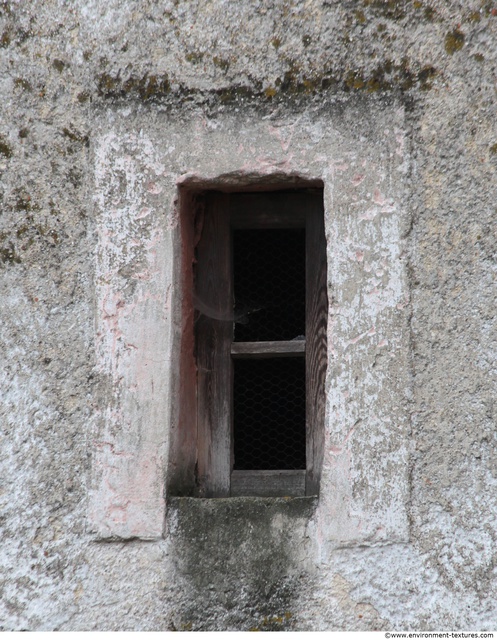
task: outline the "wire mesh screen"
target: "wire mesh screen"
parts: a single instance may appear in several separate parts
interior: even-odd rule
[[[235,230],[233,234],[233,250],[235,309],[235,341],[262,341],[291,340],[305,335],[305,229],[258,229],[256,230]]]
[[[274,358],[258,360],[234,360],[234,470],[285,470],[306,469],[305,438],[305,358]]]

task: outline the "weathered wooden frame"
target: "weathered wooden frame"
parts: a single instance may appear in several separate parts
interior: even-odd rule
[[[213,312],[209,315],[198,313],[195,321],[196,405],[196,455],[193,494],[204,497],[226,497],[232,495],[317,495],[323,451],[325,402],[324,386],[327,360],[327,297],[326,252],[322,189],[300,189],[299,190],[256,193],[238,193],[206,192],[197,202],[194,225],[196,232],[195,261],[195,298],[206,303]],[[231,235],[232,229],[267,228],[300,228],[306,228],[306,340],[256,343],[236,343],[232,341],[233,309]],[[242,472],[233,470],[232,384],[233,378],[232,358],[265,358],[270,357],[306,357],[306,470],[293,472],[271,471],[254,471]]]

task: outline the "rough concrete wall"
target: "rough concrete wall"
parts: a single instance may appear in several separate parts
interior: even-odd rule
[[[492,628],[497,625],[495,569],[495,385],[496,333],[494,308],[496,271],[494,229],[497,152],[495,100],[497,4],[491,1],[367,0],[362,1],[258,2],[62,2],[0,3],[0,205],[2,392],[1,396],[2,568],[1,624],[7,629],[89,629],[240,628],[351,629],[462,627]],[[282,557],[291,558],[286,571],[268,571],[269,591],[258,587],[260,608],[231,609],[236,570],[227,571],[228,588],[202,599],[217,615],[193,618],[185,590],[177,587],[187,575],[191,550],[183,546],[193,518],[207,518],[199,505],[171,504],[164,540],[98,542],[87,525],[93,445],[99,408],[108,406],[107,373],[97,366],[99,344],[95,324],[99,282],[95,281],[98,209],[94,202],[95,115],[107,109],[136,114],[144,111],[197,113],[208,122],[223,113],[244,113],[248,106],[260,117],[286,117],[323,107],[353,114],[359,102],[379,109],[394,102],[405,111],[411,167],[406,205],[411,226],[406,231],[411,320],[410,359],[413,384],[407,398],[411,423],[409,475],[409,540],[364,545],[321,545],[306,514],[256,513],[263,531],[281,530],[290,517],[296,522],[290,542],[275,538]],[[254,575],[260,559],[254,555],[254,567],[242,566],[244,574]],[[244,541],[256,553],[259,537]]]

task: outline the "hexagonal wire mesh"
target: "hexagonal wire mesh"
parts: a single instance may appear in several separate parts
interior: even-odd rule
[[[277,358],[261,360],[236,360],[234,366],[234,468],[238,470],[280,470],[305,469],[306,464],[305,443],[305,362],[303,358]]]
[[[233,231],[233,260],[235,303],[235,314],[238,320],[235,326],[235,341],[292,340],[305,333],[305,229],[252,229]]]
[[[306,469],[305,439],[305,359],[292,357],[234,361],[234,468],[238,470],[279,470]],[[305,230],[301,229],[235,230],[233,240],[234,288],[236,305],[235,310],[238,321],[235,325],[235,341],[258,341],[303,339],[305,332]]]

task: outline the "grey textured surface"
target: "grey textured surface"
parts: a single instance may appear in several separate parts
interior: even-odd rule
[[[496,109],[497,3],[489,1],[312,0],[308,2],[163,2],[38,0],[0,3],[0,194],[1,476],[0,625],[5,629],[292,629],[495,628],[497,624],[495,560],[496,522],[496,278],[497,126]],[[141,137],[136,125],[150,118],[149,131],[168,121],[187,151],[176,154],[173,177],[160,173],[166,193],[188,169],[195,150],[190,124],[207,129],[227,117],[254,122],[308,122],[313,137],[313,114],[326,113],[337,128],[337,149],[346,149],[356,129],[358,143],[379,151],[376,166],[385,168],[402,209],[397,219],[408,283],[410,332],[386,361],[375,352],[367,352],[386,379],[396,381],[398,358],[402,388],[387,386],[404,397],[398,414],[409,418],[405,465],[406,491],[387,458],[372,469],[354,468],[352,501],[383,504],[378,478],[402,499],[408,519],[397,539],[391,529],[383,540],[366,531],[367,545],[334,531],[332,490],[341,479],[328,473],[316,515],[289,513],[289,506],[274,503],[265,514],[261,502],[246,508],[245,557],[239,572],[232,562],[222,574],[193,576],[192,563],[203,544],[222,544],[227,558],[236,558],[240,538],[235,525],[216,538],[216,528],[232,507],[173,502],[167,511],[164,537],[151,541],[132,539],[133,527],[120,540],[98,541],[88,521],[95,471],[95,446],[102,410],[113,396],[112,373],[99,366],[99,311],[102,216],[95,177],[97,146],[113,117],[118,130]],[[392,146],[383,125],[361,133],[361,112],[378,122],[395,114],[404,133],[408,166],[383,161],[380,150]],[[150,239],[158,228],[173,242],[172,201],[143,204],[129,192],[130,206],[157,208],[152,222],[132,227],[130,233]],[[128,246],[132,260],[110,266],[117,271],[131,262],[135,271],[118,276],[131,282],[144,255]],[[156,157],[141,142],[139,162],[155,172]],[[366,374],[357,392],[367,405],[371,398]],[[116,206],[125,209],[126,182],[117,186]],[[361,440],[351,440],[351,461],[358,460]],[[167,442],[167,436],[155,435],[142,450]],[[357,334],[369,329],[361,306]],[[399,324],[393,322],[388,340],[394,345]],[[144,187],[152,201],[157,191],[155,183]],[[219,174],[226,173],[230,158],[221,158]],[[276,552],[261,553],[261,538]],[[209,554],[199,571],[212,571]],[[205,541],[193,524],[204,522]],[[168,328],[176,320],[165,314],[162,320]],[[329,437],[341,428],[330,420]],[[335,396],[331,368],[327,388]],[[340,274],[339,255],[332,267]],[[173,258],[164,256],[165,272]]]

